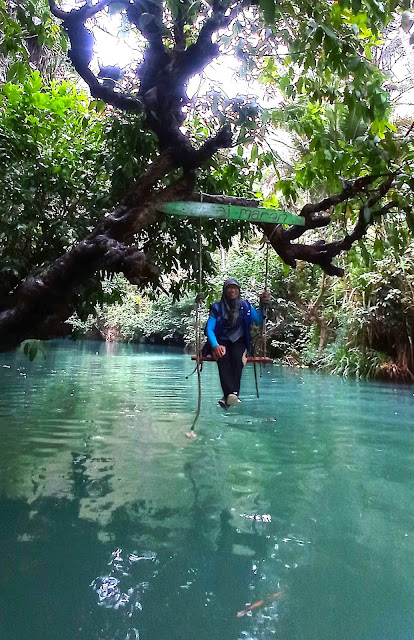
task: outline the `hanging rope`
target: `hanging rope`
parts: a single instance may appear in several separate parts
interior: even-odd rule
[[[262,327],[263,349],[263,358],[267,358],[267,319],[268,307],[266,303],[263,307],[263,323]],[[269,261],[269,242],[270,241],[266,240],[265,270],[265,291],[267,291],[268,287]],[[254,364],[254,374],[256,390],[256,395],[258,399],[260,397],[259,393],[257,372],[256,368],[256,364]],[[260,365],[260,378],[262,375],[262,365]]]
[[[267,326],[266,328],[267,318],[268,307],[266,303],[263,307],[263,356],[267,358]],[[267,240],[266,245],[265,270],[265,291],[267,291],[268,285],[269,258],[269,243]]]
[[[267,313],[268,309],[267,305],[263,305],[263,323],[262,327],[263,349],[263,358],[267,358],[267,329],[266,325],[267,319]],[[269,257],[269,242],[266,241],[265,269],[265,292],[268,287]],[[254,363],[254,374],[256,390],[256,395],[258,399],[259,397],[258,378],[257,374],[256,363]],[[260,365],[260,378],[262,375],[262,365]]]
[[[197,372],[198,386],[198,401],[196,414],[192,425],[189,432],[185,435],[190,438],[196,436],[194,429],[199,417],[201,409],[201,384],[202,358],[202,341],[200,327],[200,312],[202,300],[202,245],[201,222],[201,216],[199,219],[198,239],[199,251],[199,279],[198,292],[196,298],[196,310],[195,327],[196,337],[195,341],[196,357],[196,364],[195,371]],[[201,193],[201,203],[203,198]]]
[[[257,398],[260,398],[258,383],[258,381],[256,363],[255,362],[253,366],[254,372],[254,377],[255,381],[256,393]]]

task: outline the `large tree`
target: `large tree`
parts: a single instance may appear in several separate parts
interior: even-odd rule
[[[24,280],[6,301],[0,317],[0,349],[10,348],[27,338],[58,335],[72,310],[75,289],[99,271],[122,272],[132,284],[157,283],[165,270],[162,250],[142,251],[149,228],[163,248],[165,218],[157,210],[159,203],[175,200],[211,201],[257,206],[261,201],[237,197],[237,193],[220,194],[220,185],[208,179],[220,153],[220,162],[236,162],[245,170],[247,147],[253,169],[259,174],[267,164],[272,163],[279,178],[277,187],[281,200],[305,217],[305,226],[259,225],[282,260],[293,269],[298,259],[317,264],[329,275],[340,276],[344,270],[332,261],[364,237],[371,225],[385,214],[407,215],[409,223],[413,223],[411,209],[413,147],[410,123],[401,135],[389,121],[390,106],[382,75],[371,61],[371,51],[394,12],[407,4],[341,0],[335,3],[287,0],[282,6],[270,0],[220,0],[196,2],[185,0],[101,0],[66,9],[49,0],[51,13],[59,20],[70,41],[69,58],[76,71],[88,86],[93,98],[134,116],[158,137],[158,154],[139,175],[133,176],[115,208],[84,238],[42,271]],[[282,93],[283,101],[276,109],[263,109],[252,98],[230,97],[213,90],[205,99],[187,98],[188,81],[222,53],[231,51],[241,60],[244,75]],[[101,18],[122,17],[122,30],[129,29],[145,46],[140,64],[122,73],[116,66],[95,68],[93,23]],[[282,176],[275,151],[265,151],[277,126],[295,131],[305,145],[300,159]],[[332,239],[331,223],[342,220],[342,230]],[[215,192],[201,196],[200,187],[210,184]],[[223,236],[240,228],[224,225]],[[329,241],[315,235],[318,230],[328,232]],[[236,155],[220,151],[237,147]],[[3,11],[11,9],[2,0]],[[186,225],[181,223],[177,238]]]

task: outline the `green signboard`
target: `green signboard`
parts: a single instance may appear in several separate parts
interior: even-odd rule
[[[254,223],[270,223],[291,225],[304,226],[306,221],[303,217],[281,210],[257,207],[258,208],[196,202],[184,201],[186,202],[171,202],[160,205],[157,208],[167,214],[188,217],[198,217],[214,218],[224,220],[237,220],[246,221]]]

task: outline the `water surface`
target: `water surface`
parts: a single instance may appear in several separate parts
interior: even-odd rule
[[[225,413],[216,403],[221,394],[215,365],[204,366],[202,408],[195,441],[184,438],[197,407],[197,384],[189,357],[177,351],[118,344],[54,342],[48,345],[47,359],[38,358],[31,364],[21,352],[0,355],[0,537],[2,544],[0,640],[270,640],[412,640],[414,636],[414,488],[413,387],[343,380],[306,371],[273,367],[259,378],[260,399],[256,398],[252,369],[246,367],[242,384],[242,403]],[[275,592],[283,592],[277,599],[240,618],[237,612]],[[254,516],[270,515],[271,522],[254,521]]]

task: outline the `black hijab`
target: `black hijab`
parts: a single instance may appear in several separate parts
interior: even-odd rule
[[[222,310],[223,325],[226,329],[230,329],[236,326],[239,320],[241,304],[240,286],[237,280],[233,278],[229,278],[224,282],[221,300]],[[225,291],[228,285],[236,285],[239,289],[239,293],[238,297],[234,299],[230,299],[226,297]]]

